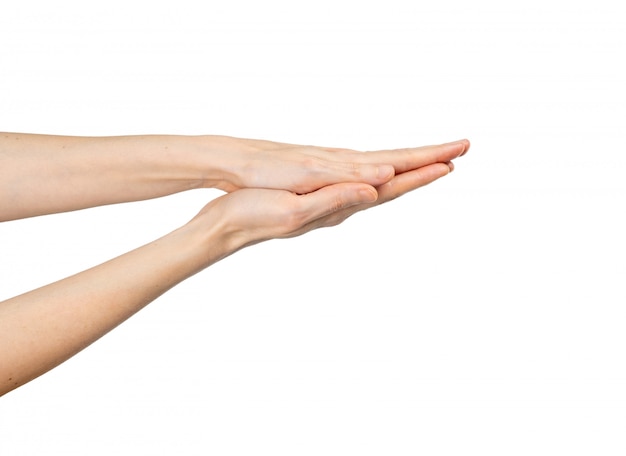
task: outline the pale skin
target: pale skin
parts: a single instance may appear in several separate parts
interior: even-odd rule
[[[317,228],[337,225],[354,213],[384,203],[445,176],[453,169],[452,161],[467,152],[470,143],[465,140],[440,145],[362,153],[354,150],[297,145],[221,136],[175,136],[77,137],[0,133],[0,222],[102,205],[160,197],[189,189],[214,187],[227,193],[211,201],[189,222],[159,239],[91,269],[0,303],[0,395],[7,393],[53,368],[89,345],[178,283],[242,248],[265,240],[297,236]]]

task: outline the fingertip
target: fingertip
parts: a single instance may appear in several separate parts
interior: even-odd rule
[[[386,182],[393,178],[395,174],[395,168],[391,165],[380,165],[378,166],[377,167],[377,178],[384,182]]]
[[[461,139],[461,140],[454,141],[445,145],[450,146],[458,147],[461,146],[461,150],[457,156],[454,158],[458,158],[466,154],[469,149],[470,145],[470,144],[469,140],[465,139]]]
[[[430,177],[431,182],[446,176],[452,172],[455,168],[453,163],[451,162],[443,162],[435,163],[427,167],[422,168]]]
[[[460,155],[458,156],[462,156],[466,154],[470,148],[471,144],[469,140],[467,139],[462,140],[462,141],[464,144],[464,148]]]
[[[370,187],[362,187],[358,192],[360,203],[371,203],[375,202],[378,198],[378,193],[374,187],[368,186]]]

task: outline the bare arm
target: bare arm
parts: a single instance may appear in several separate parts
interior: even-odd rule
[[[351,183],[335,184],[305,195],[298,195],[288,191],[264,189],[243,189],[213,200],[189,223],[160,239],[84,272],[0,303],[0,396],[53,368],[86,347],[131,316],[173,286],[224,257],[246,246],[269,239],[297,236],[313,229],[338,224],[355,212],[380,204],[433,181],[449,173],[451,165],[435,163],[399,175],[377,189],[367,184]]]
[[[0,221],[116,203],[149,199],[199,187],[217,187],[228,191],[243,187],[257,187],[261,184],[259,176],[269,174],[257,165],[273,166],[277,177],[262,184],[272,188],[288,188],[297,186],[302,177],[284,169],[289,160],[304,162],[308,157],[303,153],[305,148],[290,147],[279,161],[278,150],[287,146],[276,143],[215,136],[186,136],[158,135],[103,137],[81,137],[2,133],[0,137]],[[358,169],[349,163],[328,168],[329,161],[319,160],[319,163],[309,163],[310,167],[326,168],[324,176],[316,176],[317,181],[309,188],[313,190],[329,183],[360,180],[375,185],[391,178],[393,170],[387,166],[382,177],[377,176],[376,166],[364,165]],[[270,162],[267,151],[271,148],[275,156]],[[291,177],[292,183],[281,177]],[[258,147],[264,144],[270,148]]]
[[[200,186],[200,173],[193,162],[194,138],[159,136],[116,137],[94,138],[4,133],[0,135],[0,220],[9,220],[44,214],[67,211],[120,202],[141,200],[166,195]]]
[[[176,284],[205,266],[218,260],[227,253],[222,236],[213,227],[201,231],[197,223],[192,223],[160,239],[98,266],[75,275],[0,303],[0,395],[23,384],[56,366],[84,348],[135,313],[147,304]]]
[[[465,153],[469,147],[468,141],[419,148],[363,153],[340,149],[327,149],[224,137],[151,137],[77,138],[6,134],[0,147],[0,221],[103,204],[154,197],[199,186],[214,186],[231,193],[213,200],[188,224],[154,242],[84,272],[0,303],[0,396],[49,370],[92,343],[179,282],[243,247],[268,239],[296,236],[320,227],[336,225],[355,212],[383,203],[444,176],[453,168],[451,160]],[[9,146],[6,141],[17,141],[21,146]],[[226,164],[218,168],[212,165],[213,161]],[[197,157],[188,161],[180,157]]]
[[[192,136],[156,135],[105,137],[85,137],[0,133],[0,221],[74,210],[95,206],[154,198],[194,188],[213,187],[229,192],[243,188],[261,188],[282,189],[300,193],[308,193],[328,185],[343,182],[361,182],[376,186],[389,181],[394,175],[435,162],[448,162],[466,151],[470,144],[466,141],[435,146],[365,153],[344,149],[326,148],[220,136]]]

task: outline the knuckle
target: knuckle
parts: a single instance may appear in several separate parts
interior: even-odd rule
[[[325,171],[328,167],[328,161],[317,155],[313,151],[311,153],[304,155],[301,160],[302,165],[306,171],[314,173]]]
[[[324,220],[323,227],[331,227],[336,226],[342,223],[352,215],[354,214],[354,211],[341,211],[327,216]]]
[[[397,187],[392,179],[392,181],[385,183],[380,189],[380,193],[384,195],[384,200],[389,201],[393,200],[399,197],[400,193]]]
[[[343,222],[344,221],[346,217],[345,216],[341,216],[337,214],[333,214],[335,215],[328,217],[325,221],[323,226],[326,227],[331,227],[336,226]]]
[[[351,162],[350,167],[351,165],[351,171],[352,175],[358,179],[362,178],[363,176],[362,169],[361,165],[355,162]]]
[[[330,213],[334,213],[344,208],[346,203],[345,202],[344,198],[340,196],[336,196],[332,201],[330,207]]]
[[[318,158],[311,156],[305,156],[302,160],[302,164],[305,169],[308,170],[313,170],[317,169],[320,165],[320,161]]]
[[[285,214],[284,218],[283,223],[287,231],[291,232],[296,230],[302,227],[306,223],[307,219],[307,213],[300,204],[294,202]]]

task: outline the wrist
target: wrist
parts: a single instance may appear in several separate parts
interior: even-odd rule
[[[236,168],[233,163],[234,154],[224,148],[225,139],[235,139],[216,136],[166,135],[144,135],[136,136],[103,138],[105,145],[110,146],[108,142],[123,141],[110,149],[119,151],[119,161],[135,172],[131,179],[158,188],[163,195],[196,188],[225,188],[234,179],[231,170]],[[107,160],[115,166],[115,157],[109,155]],[[133,154],[129,155],[127,150],[132,150]]]
[[[206,183],[222,175],[216,167],[211,167],[211,162],[217,162],[206,155],[203,137],[182,135],[148,135],[129,138],[139,143],[143,142],[146,147],[136,147],[139,152],[139,159],[144,161],[144,165],[138,168],[143,170],[148,181],[158,182],[166,187],[172,187],[172,192],[198,188],[211,187]]]
[[[190,263],[194,264],[194,273],[206,268],[237,251],[243,247],[236,232],[232,229],[227,219],[216,203],[219,199],[209,203],[192,219],[170,235],[183,236],[185,240],[185,251]]]
[[[203,135],[205,136],[190,137],[194,143],[193,151],[190,155],[195,169],[199,172],[200,188],[216,188],[227,192],[231,192],[241,187],[241,170],[245,165],[246,144],[244,140],[232,137],[215,135]]]

